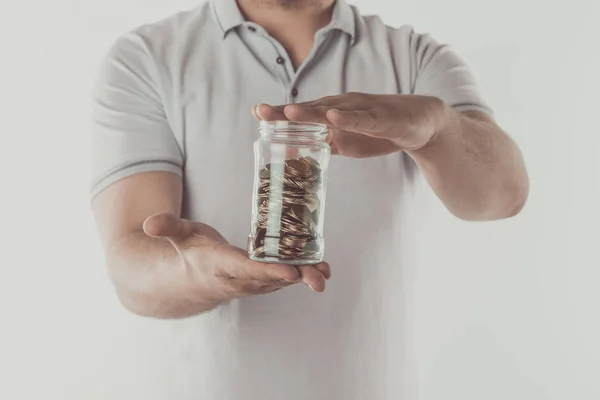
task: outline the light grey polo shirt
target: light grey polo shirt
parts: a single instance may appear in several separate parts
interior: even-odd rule
[[[384,25],[378,17],[364,16],[343,0],[336,3],[331,23],[316,33],[314,47],[306,61],[295,71],[284,48],[259,25],[244,20],[234,0],[214,0],[197,8],[124,34],[112,47],[100,69],[94,96],[92,197],[123,177],[146,171],[169,171],[183,178],[184,187],[183,217],[211,224],[233,244],[245,248],[250,225],[253,173],[253,143],[257,138],[257,124],[249,111],[257,103],[280,104],[310,100],[351,91],[384,94],[411,94],[437,96],[459,111],[476,110],[490,113],[466,64],[449,48],[407,26],[397,29]],[[206,315],[180,321],[163,322],[172,325],[168,335],[156,336],[156,363],[148,367],[159,380],[149,378],[145,400],[164,399],[242,400],[371,399],[413,399],[415,385],[411,338],[411,228],[425,212],[419,200],[423,192],[421,176],[413,161],[403,153],[368,159],[331,158],[325,221],[326,259],[333,265],[334,277],[324,295],[316,295],[303,287],[294,287],[269,295],[233,301]]]

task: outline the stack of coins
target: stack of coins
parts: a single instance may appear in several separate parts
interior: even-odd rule
[[[275,257],[284,260],[311,260],[319,250],[316,233],[319,215],[319,207],[320,201],[318,195],[321,185],[321,168],[318,162],[310,157],[301,157],[280,163],[267,164],[259,173],[259,183],[257,197],[258,218],[254,236],[251,238],[250,249],[251,256],[256,258]]]

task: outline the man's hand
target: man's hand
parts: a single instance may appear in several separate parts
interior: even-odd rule
[[[195,298],[197,302],[216,305],[232,299],[253,295],[270,293],[295,283],[303,282],[319,293],[325,290],[325,279],[330,279],[331,273],[329,265],[325,263],[295,267],[290,265],[262,263],[250,260],[245,250],[232,246],[214,229],[204,224],[184,220],[168,213],[151,216],[143,223],[144,232],[150,237],[167,239],[176,249],[182,260],[182,268],[186,269],[192,281],[196,282],[194,292],[187,295]]]
[[[264,120],[286,120],[321,123],[330,126],[330,134],[328,138],[333,153],[353,157],[367,157],[378,156],[404,150],[413,150],[425,146],[442,126],[444,119],[450,110],[443,101],[434,97],[406,95],[377,95],[357,93],[349,93],[341,95],[327,97],[314,101],[283,106],[258,105],[252,111],[256,118]]]
[[[330,129],[329,140],[333,153],[353,157],[373,157],[403,151],[410,155],[420,168],[430,185],[449,210],[459,218],[469,220],[485,220],[505,218],[516,215],[522,208],[528,196],[529,182],[522,155],[516,145],[488,115],[481,111],[457,112],[438,98],[418,95],[378,95],[355,93],[327,97],[310,102],[280,106],[258,105],[251,110],[256,118],[264,120],[286,120],[327,124]]]
[[[92,207],[102,241],[106,251],[108,272],[121,302],[127,309],[139,315],[162,318],[183,318],[211,310],[221,303],[236,298],[257,294],[265,294],[296,283],[304,283],[321,293],[325,288],[325,280],[330,278],[331,270],[327,263],[295,267],[288,265],[260,263],[250,260],[245,250],[229,245],[222,235],[208,225],[178,218],[181,212],[181,197],[183,185],[181,178],[172,173],[153,171],[133,175],[114,183],[95,198]]]

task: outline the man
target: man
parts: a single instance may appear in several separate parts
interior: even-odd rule
[[[311,399],[407,399],[415,397],[410,350],[410,320],[404,317],[409,301],[402,272],[409,266],[411,219],[418,208],[416,195],[420,172],[450,211],[465,220],[489,220],[514,216],[522,207],[528,194],[528,178],[518,149],[494,121],[466,65],[447,47],[409,28],[388,28],[377,17],[364,17],[342,0],[216,0],[200,7],[121,36],[106,58],[95,91],[93,210],[107,254],[108,270],[122,304],[137,315],[161,318],[189,318],[175,325],[168,343],[156,343],[178,356],[172,367],[159,370],[170,398],[218,400]],[[245,249],[250,220],[253,174],[252,144],[256,139],[257,119],[283,119],[326,123],[331,129],[329,140],[335,155],[330,164],[325,231],[327,257],[336,273],[326,293],[317,296],[298,282],[322,293],[331,275],[330,263],[297,267],[249,261]]]

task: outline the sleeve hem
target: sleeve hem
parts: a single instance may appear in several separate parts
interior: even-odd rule
[[[97,195],[110,186],[118,181],[136,174],[144,172],[159,171],[171,172],[183,179],[183,174],[181,165],[177,162],[170,160],[142,160],[136,162],[121,166],[110,171],[96,179],[92,185],[91,184],[90,193],[91,201],[93,201]]]
[[[460,103],[462,104],[451,105],[451,106],[454,110],[458,112],[473,111],[480,111],[486,114],[492,118],[494,118],[494,112],[488,107],[479,104],[471,103]]]

